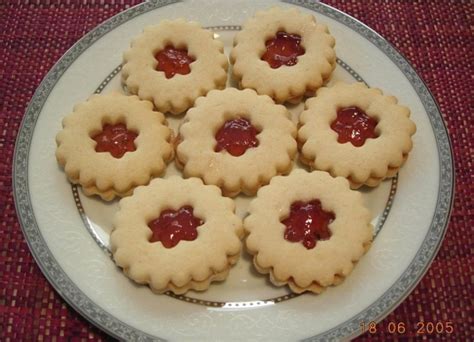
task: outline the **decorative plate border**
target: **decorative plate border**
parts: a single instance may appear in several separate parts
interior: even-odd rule
[[[91,31],[78,41],[55,65],[48,73],[34,94],[26,111],[18,134],[14,152],[13,165],[13,191],[18,218],[30,250],[44,275],[64,300],[83,316],[114,337],[127,340],[154,341],[163,339],[142,332],[119,320],[91,301],[63,271],[49,249],[38,227],[32,206],[28,180],[28,158],[33,134],[38,117],[50,93],[63,74],[78,57],[95,42],[113,29],[137,16],[160,7],[177,2],[173,0],[150,0],[118,14]],[[346,26],[363,36],[375,45],[393,61],[408,79],[416,91],[427,113],[435,135],[440,163],[440,182],[435,210],[429,230],[420,248],[409,266],[395,283],[374,303],[349,320],[321,334],[308,338],[307,341],[326,340],[336,340],[353,337],[358,334],[360,321],[380,321],[405,299],[421,279],[441,245],[442,240],[445,234],[454,198],[454,171],[452,147],[447,130],[438,107],[430,91],[405,58],[389,43],[377,33],[359,21],[338,10],[321,3],[308,0],[290,0],[285,2],[304,7],[333,19]]]

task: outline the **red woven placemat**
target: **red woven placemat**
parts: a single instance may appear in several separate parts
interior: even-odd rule
[[[422,340],[470,340],[474,335],[472,293],[474,293],[473,280],[474,172],[473,158],[474,152],[473,75],[473,24],[474,5],[469,1],[357,1],[327,0],[325,2],[357,18],[381,34],[404,54],[426,82],[437,100],[449,128],[454,148],[457,175],[456,198],[448,231],[440,251],[426,275],[410,296],[391,314],[376,326],[376,333],[362,335],[359,340],[381,340],[410,338]],[[106,335],[90,324],[66,304],[48,283],[33,260],[22,234],[16,215],[12,195],[12,162],[15,139],[28,101],[46,73],[68,48],[87,32],[106,19],[140,1],[136,0],[94,0],[72,1],[29,0],[6,1],[0,0],[0,123],[0,153],[2,160],[0,167],[0,341],[53,340],[90,340],[97,341],[109,339]],[[453,334],[435,334],[416,335],[418,322],[442,323],[452,322]],[[405,326],[405,332],[389,333],[394,323],[399,327]]]

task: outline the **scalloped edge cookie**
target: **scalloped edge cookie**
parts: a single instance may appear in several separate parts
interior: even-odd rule
[[[292,167],[292,161],[297,152],[296,133],[296,127],[290,119],[287,109],[281,105],[277,105],[267,96],[259,95],[252,89],[240,90],[233,88],[228,88],[224,90],[213,90],[205,97],[197,99],[195,107],[189,110],[179,130],[176,164],[183,169],[184,177],[201,177],[206,184],[218,185],[226,196],[235,196],[242,192],[252,196],[263,185],[268,183],[274,175],[288,173]],[[244,154],[238,157],[233,156],[226,151],[215,152],[215,134],[226,121],[242,116],[249,120],[260,132],[257,136],[259,142],[258,146],[247,150]]]
[[[110,240],[114,260],[129,278],[140,284],[147,284],[156,294],[170,291],[181,295],[189,290],[205,291],[213,281],[221,281],[226,278],[231,266],[237,262],[240,254],[243,231],[241,219],[234,214],[235,204],[231,199],[223,197],[218,187],[204,184],[197,178],[185,179],[175,176],[167,179],[155,179],[147,186],[138,187],[131,196],[120,201],[120,208],[115,217]],[[196,216],[205,221],[198,229],[198,237],[192,241],[181,241],[173,248],[165,248],[160,241],[149,243],[152,232],[146,224],[164,210],[171,209],[176,210],[185,205],[191,205]]]
[[[230,55],[230,60],[233,65],[233,75],[239,82],[241,88],[254,88],[258,93],[270,96],[278,103],[289,102],[296,103],[300,101],[304,95],[312,95],[330,76],[336,65],[336,57],[334,49],[335,43],[334,37],[330,35],[326,25],[317,23],[313,15],[304,13],[294,8],[286,9],[275,7],[268,10],[258,12],[244,24],[242,30],[235,35],[233,48]],[[298,57],[297,65],[289,66],[284,65],[274,70],[266,62],[260,59],[266,50],[265,42],[281,30],[293,34],[301,35],[301,44],[305,49],[305,53]]]
[[[57,147],[56,152],[57,161],[64,169],[68,179],[72,183],[81,185],[86,195],[98,195],[104,200],[109,201],[117,197],[129,196],[136,186],[148,184],[151,178],[161,175],[165,169],[168,162],[172,160],[174,152],[171,142],[173,135],[171,129],[166,126],[164,114],[154,111],[152,103],[140,100],[137,96],[127,96],[116,92],[108,94],[93,95],[86,101],[76,105],[72,113],[63,118],[63,128],[56,136]],[[132,152],[127,152],[120,158],[114,158],[109,152],[95,152],[96,143],[91,137],[100,132],[105,123],[125,123],[128,129],[138,132],[138,136],[135,140],[136,150]]]
[[[407,158],[413,146],[411,136],[417,131],[414,122],[409,119],[410,111],[407,107],[399,105],[396,97],[384,95],[380,89],[367,87],[364,83],[348,83],[338,82],[333,86],[319,89],[316,97],[306,100],[305,109],[300,116],[300,127],[298,133],[298,141],[301,151],[300,160],[314,169],[328,171],[331,175],[345,177],[350,181],[352,189],[356,189],[363,185],[374,187],[379,185],[381,181],[387,178],[394,177]],[[361,147],[355,147],[350,142],[344,143],[337,142],[338,134],[331,129],[330,125],[336,118],[338,108],[342,108],[356,106],[378,121],[375,131],[377,138],[367,139]]]
[[[326,287],[339,284],[352,272],[354,265],[370,247],[373,235],[370,211],[363,206],[362,195],[358,192],[350,189],[348,181],[342,177],[334,178],[325,172],[319,171],[308,172],[301,170],[295,170],[290,175],[273,177],[269,185],[261,188],[249,208],[249,214],[244,221],[244,228],[247,232],[246,247],[249,253],[253,255],[253,263],[258,272],[269,275],[271,282],[277,286],[288,285],[293,292],[300,293],[307,291],[321,293]],[[291,204],[297,201],[309,201],[319,199],[324,209],[335,213],[335,219],[328,225],[332,235],[328,240],[320,240],[313,249],[307,249],[300,243],[290,242],[284,239],[285,226],[281,221],[289,215]]]
[[[124,53],[122,73],[122,81],[130,92],[137,95],[141,98],[153,102],[158,110],[165,113],[179,114],[192,106],[197,97],[204,95],[212,89],[222,89],[226,86],[228,61],[224,53],[224,47],[222,42],[214,38],[214,34],[210,31],[203,29],[197,22],[188,22],[183,19],[164,20],[157,25],[149,26],[145,28],[142,34],[133,39],[130,49]],[[156,70],[157,62],[153,55],[170,44],[178,48],[187,48],[188,54],[196,60],[190,64],[191,73],[184,75],[176,74],[171,79],[166,78],[164,73]]]

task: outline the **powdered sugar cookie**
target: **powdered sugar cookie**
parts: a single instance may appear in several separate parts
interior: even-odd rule
[[[161,293],[169,290],[180,295],[191,289],[201,291],[207,289],[212,281],[220,281],[226,278],[230,268],[237,261],[241,246],[240,238],[243,232],[241,220],[234,213],[234,204],[232,200],[222,197],[219,189],[214,186],[203,185],[202,181],[196,178],[184,180],[178,177],[172,177],[168,179],[155,179],[147,186],[137,188],[132,196],[124,199],[120,203],[120,208],[115,218],[114,229],[111,235],[111,246],[114,259],[117,265],[122,268],[125,274],[136,282],[149,285],[153,291]]]
[[[409,119],[410,111],[407,107],[399,105],[395,97],[383,95],[381,90],[374,88],[369,88],[362,83],[347,84],[341,82],[332,87],[319,89],[316,97],[307,100],[306,109],[300,116],[301,127],[298,133],[298,140],[301,147],[301,160],[315,169],[327,171],[334,176],[340,176],[348,178],[352,188],[357,188],[363,185],[376,186],[384,179],[394,177],[407,158],[412,146],[411,136],[416,132],[416,125]]]
[[[269,184],[259,190],[256,198],[250,204],[249,214],[244,221],[244,227],[248,234],[246,245],[249,252],[254,256],[253,261],[256,268],[260,273],[269,274],[271,282],[278,286],[288,285],[293,292],[300,293],[306,291],[320,293],[328,286],[338,284],[351,273],[355,264],[369,247],[372,239],[372,230],[370,212],[362,205],[362,197],[359,192],[350,190],[348,181],[342,177],[332,178],[327,172],[315,171],[309,173],[302,170],[295,170],[290,175],[274,177]]]
[[[312,15],[302,13],[296,9],[283,9],[275,7],[269,10],[258,12],[243,25],[243,29],[235,36],[233,49],[230,56],[230,60],[233,65],[233,75],[240,83],[241,87],[254,89],[260,94],[270,95],[278,104],[286,101],[299,102],[304,94],[313,94],[331,74],[336,65],[336,58],[334,50],[335,40],[329,33],[325,25],[317,23]]]
[[[124,55],[124,63],[122,71],[122,78],[129,91],[143,99],[152,101],[158,110],[175,114],[181,113],[193,105],[196,98],[205,94],[212,89],[221,89],[225,87],[227,76],[227,58],[223,52],[223,43],[215,39],[212,32],[204,29],[197,23],[179,19],[174,21],[166,20],[157,25],[146,27],[143,33],[132,41],[131,47]]]
[[[241,192],[248,194],[254,194],[260,186],[267,184],[273,176],[290,172],[292,165],[292,160],[296,153],[297,147],[295,138],[296,128],[289,118],[288,110],[283,106],[277,105],[267,96],[259,96],[255,91],[248,89],[242,91],[234,88],[228,88],[222,91],[218,90],[211,91],[207,96],[197,99],[195,107],[189,110],[179,131],[179,144],[177,148],[177,162],[186,177],[201,177],[206,184],[218,185],[226,196],[234,196]]]
[[[122,197],[130,194],[135,186],[147,184],[152,178],[161,174],[173,156],[173,149],[170,143],[172,136],[172,131],[166,126],[163,114],[153,111],[153,106],[151,102],[141,100],[135,96],[127,96],[117,93],[105,95],[93,95],[87,101],[75,106],[73,112],[63,119],[63,130],[58,133],[56,138],[57,144],[56,156],[59,164],[63,166],[68,178],[72,183],[81,185],[86,195],[98,195],[105,200],[111,200],[117,196]]]

